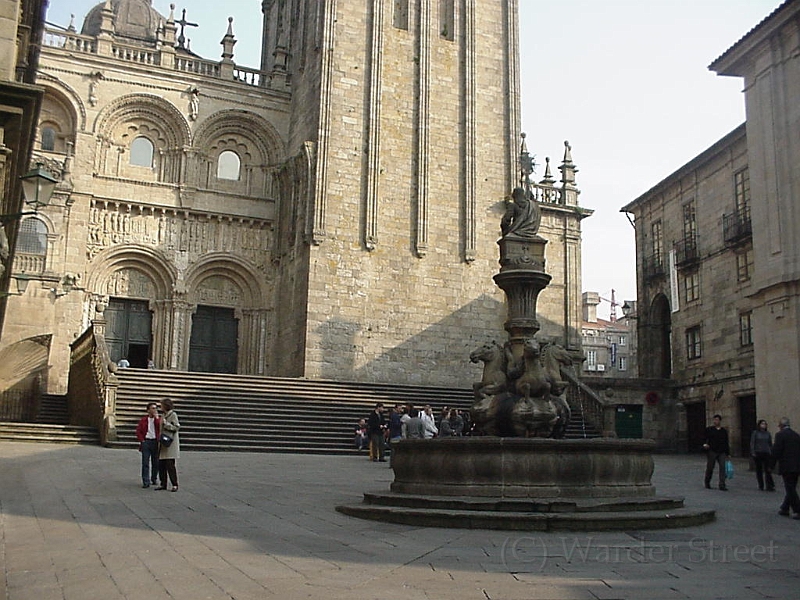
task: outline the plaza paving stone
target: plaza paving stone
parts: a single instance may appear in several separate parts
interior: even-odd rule
[[[137,451],[5,442],[0,447],[0,600],[184,599],[188,600],[327,599],[381,599],[536,600],[575,599],[730,599],[797,598],[800,587],[799,522],[776,515],[783,494],[758,492],[754,476],[740,460],[728,493],[702,488],[703,456],[656,455],[654,481],[659,496],[684,496],[689,507],[716,509],[717,521],[689,529],[595,533],[530,533],[413,527],[358,520],[335,512],[335,505],[358,503],[364,491],[387,491],[393,475],[386,463],[371,463],[363,456],[313,456],[309,455],[183,452],[179,462],[180,492],[141,489]]]

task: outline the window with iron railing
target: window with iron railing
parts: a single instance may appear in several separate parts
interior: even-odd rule
[[[652,255],[645,257],[643,261],[643,274],[646,280],[665,276],[665,268],[661,254],[652,254]]]
[[[681,266],[694,263],[699,260],[696,238],[694,235],[690,235],[679,241],[674,244],[676,262],[677,266]]]
[[[735,244],[739,242],[746,241],[752,237],[752,228],[749,204],[736,209],[733,213],[723,215],[723,237],[726,244]]]

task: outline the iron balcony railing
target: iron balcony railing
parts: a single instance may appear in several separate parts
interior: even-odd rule
[[[752,238],[752,227],[749,204],[737,209],[732,213],[723,215],[723,234],[725,243],[729,245],[734,245]]]
[[[699,256],[697,246],[697,241],[695,235],[690,235],[679,241],[674,244],[675,253],[677,266],[688,266],[694,264],[699,260]]]
[[[655,253],[644,258],[643,265],[643,273],[645,280],[648,280],[665,276],[665,267],[662,254],[661,253]]]

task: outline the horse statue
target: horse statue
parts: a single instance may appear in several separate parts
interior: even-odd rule
[[[498,402],[494,396],[500,395],[506,390],[508,378],[506,374],[507,360],[507,354],[504,348],[494,341],[485,344],[470,354],[470,361],[476,363],[481,361],[485,364],[481,381],[473,383],[473,389],[475,400],[470,411],[471,416],[476,425],[488,435],[496,435],[500,432],[494,428],[497,416]]]
[[[541,359],[541,348],[535,340],[526,340],[523,349],[523,362],[524,368],[522,373],[515,383],[515,390],[520,397],[512,412],[519,427],[525,437],[534,436],[540,434],[549,435],[558,420],[555,408],[550,399],[551,385]]]
[[[550,398],[555,408],[558,419],[551,433],[552,438],[563,438],[568,424],[571,418],[571,408],[563,395],[569,383],[561,378],[561,367],[572,367],[573,360],[568,351],[558,344],[548,343],[543,346],[541,353],[541,360],[551,386],[550,391]]]
[[[499,393],[505,391],[508,378],[506,374],[507,360],[507,355],[504,348],[494,341],[485,344],[470,354],[470,362],[475,363],[480,361],[484,362],[484,367],[482,380],[473,384],[473,389],[477,402]]]
[[[517,394],[523,397],[525,401],[529,401],[531,397],[539,398],[548,396],[551,388],[551,384],[543,367],[541,360],[541,349],[537,342],[533,340],[526,340],[523,349],[523,371],[515,383],[515,387]]]

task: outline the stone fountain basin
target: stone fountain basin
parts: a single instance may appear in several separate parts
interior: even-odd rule
[[[416,526],[469,528],[532,531],[590,531],[675,528],[700,525],[715,520],[714,510],[685,508],[682,498],[657,498],[652,483],[654,442],[647,440],[597,439],[571,440],[477,437],[424,440],[403,440],[392,445],[392,467],[396,476],[389,492],[365,493],[362,504],[337,506],[336,510],[348,516]]]
[[[655,496],[655,489],[651,482],[654,466],[652,455],[656,444],[651,440],[613,439],[605,438],[584,440],[484,437],[463,437],[426,440],[403,440],[392,445],[392,467],[396,476],[390,488],[394,493],[439,496],[455,496],[509,498],[640,498]]]

